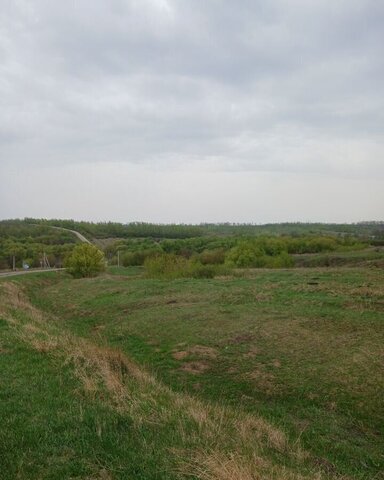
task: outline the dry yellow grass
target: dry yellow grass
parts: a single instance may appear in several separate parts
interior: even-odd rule
[[[291,472],[288,468],[274,466],[264,458],[255,454],[251,458],[247,458],[231,453],[227,454],[214,450],[207,452],[200,451],[196,453],[195,456],[183,465],[181,472],[184,476],[197,478],[201,480],[268,480],[272,479],[277,480],[310,480],[320,480],[323,478],[320,473],[315,472],[309,477],[302,476]]]
[[[200,453],[189,465],[190,469],[197,478],[204,480],[262,480],[262,476],[258,471],[260,467],[257,462],[249,463],[249,461],[245,462],[240,458],[232,455],[226,456],[221,453],[215,452],[211,453]],[[261,465],[265,468],[265,461],[260,461]]]

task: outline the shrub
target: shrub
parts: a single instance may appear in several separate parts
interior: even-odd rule
[[[213,250],[205,250],[199,255],[199,259],[202,264],[205,265],[214,265],[223,264],[225,260],[225,250],[223,249],[215,249]]]
[[[152,277],[163,278],[177,278],[185,276],[188,269],[188,260],[183,257],[172,254],[159,254],[147,258],[144,263],[148,276]]]
[[[237,246],[230,250],[226,258],[226,264],[240,268],[288,268],[294,266],[294,261],[285,249],[283,251],[283,243],[279,241],[273,241],[269,247],[266,243],[266,239],[261,239],[243,241],[239,242]]]
[[[214,265],[203,265],[202,263],[198,262],[194,262],[190,261],[188,266],[187,273],[186,271],[187,276],[189,276],[193,278],[213,278],[216,274],[216,270],[217,270]]]
[[[236,246],[229,251],[227,255],[226,260],[229,265],[235,266],[240,268],[253,267],[260,267],[264,266],[262,258],[266,253],[254,242],[250,241],[242,241]]]
[[[87,243],[83,243],[75,247],[65,262],[68,272],[77,278],[84,277],[92,277],[105,270],[105,261],[103,252],[93,245]]]
[[[213,278],[218,274],[228,274],[228,268],[226,268],[222,265],[204,265],[197,259],[187,259],[179,255],[169,254],[160,254],[158,255],[147,258],[144,264],[145,265],[147,276],[155,278],[165,278],[169,279],[180,278]]]
[[[270,257],[269,256],[268,261],[266,266],[270,268],[290,268],[294,266],[294,259],[286,252],[282,252],[281,254],[274,257]]]
[[[155,256],[157,252],[155,251],[157,250],[149,249],[147,250],[141,250],[134,252],[129,252],[125,253],[122,257],[122,264],[124,267],[133,266],[140,266],[144,264],[146,259],[151,256]]]

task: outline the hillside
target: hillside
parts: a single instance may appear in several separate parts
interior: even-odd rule
[[[384,295],[381,268],[271,270],[247,270],[219,278],[161,280],[148,278],[141,267],[120,268],[95,279],[74,280],[65,274],[34,275],[0,283],[1,383],[6,386],[2,396],[0,447],[3,466],[0,478],[158,479],[280,479],[379,479],[383,472],[383,389],[382,364],[384,332],[382,322]]]

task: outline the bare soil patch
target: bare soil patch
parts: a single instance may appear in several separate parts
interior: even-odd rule
[[[280,368],[281,366],[281,361],[278,359],[274,359],[271,364],[272,366],[276,368]]]
[[[246,358],[254,358],[258,355],[260,354],[260,350],[257,346],[253,345],[251,345],[248,352],[243,354],[243,357]]]
[[[212,347],[204,346],[200,345],[196,345],[192,347],[189,350],[190,353],[195,355],[200,356],[207,358],[215,359],[217,357],[218,353],[216,349]]]
[[[189,356],[189,352],[184,350],[183,351],[179,351],[175,352],[172,353],[172,357],[177,360],[182,360]]]
[[[275,377],[272,373],[265,371],[262,367],[258,367],[252,371],[246,374],[246,378],[250,380],[254,383],[257,388],[269,395],[276,393],[278,389],[278,386],[275,381]]]
[[[183,364],[180,368],[180,370],[193,374],[200,374],[204,372],[209,369],[209,365],[206,363],[198,361],[194,361],[190,362],[187,362]]]
[[[186,350],[176,351],[172,352],[172,357],[177,360],[183,360],[189,356],[193,356],[202,357],[208,359],[217,359],[218,352],[215,348],[207,346],[199,345],[195,345]]]
[[[232,344],[240,344],[249,342],[253,340],[255,336],[249,333],[242,333],[244,334],[240,334],[230,339],[229,343]]]

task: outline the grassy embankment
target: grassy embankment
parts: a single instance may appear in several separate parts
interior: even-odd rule
[[[0,282],[0,333],[1,388],[0,478],[38,479],[42,478],[151,479],[193,478],[210,479],[382,479],[384,442],[383,389],[384,291],[382,270],[363,268],[247,271],[243,276],[218,278],[210,280],[180,279],[169,281],[144,278],[141,268],[114,270],[123,275],[107,275],[95,279],[73,280],[64,274],[27,277]]]

